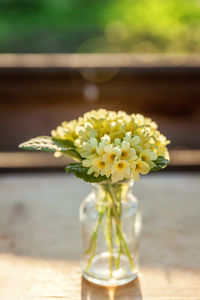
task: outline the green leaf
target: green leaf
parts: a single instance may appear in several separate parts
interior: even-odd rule
[[[157,171],[167,166],[167,165],[169,161],[162,156],[160,156],[154,161],[153,161],[155,165],[151,170],[153,173],[153,171]]]
[[[72,141],[71,140],[67,140],[57,139],[52,137],[52,140],[57,146],[71,148],[75,148],[75,147]]]
[[[96,177],[92,174],[87,174],[88,168],[82,166],[82,163],[72,163],[66,167],[65,170],[67,172],[71,171],[75,176],[82,179],[87,182],[96,183],[109,179],[105,176],[100,176]]]
[[[63,153],[62,154],[70,156],[79,160],[81,160],[82,159],[80,155],[76,150],[75,146],[74,145],[71,141],[65,140],[60,140],[53,138],[49,136],[38,136],[40,137],[33,138],[19,145],[19,148],[23,150],[36,151],[54,152],[58,151]]]
[[[63,151],[67,151],[68,149],[69,148],[59,146],[56,144],[54,142],[51,136],[40,136],[31,139],[19,145],[19,148],[24,150],[35,151],[44,151],[48,152]]]
[[[66,151],[59,151],[63,154],[61,155],[70,156],[73,158],[73,159],[77,161],[77,160],[80,161],[82,160],[82,158],[79,153],[74,149],[76,148],[70,148],[72,149],[68,148],[70,149]]]

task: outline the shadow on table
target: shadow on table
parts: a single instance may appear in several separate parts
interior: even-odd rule
[[[115,287],[101,287],[97,285],[91,283],[82,277],[82,279],[81,300],[125,300],[123,299],[130,300],[142,300],[142,296],[141,292],[140,285],[138,278],[137,278],[132,282],[123,286]]]

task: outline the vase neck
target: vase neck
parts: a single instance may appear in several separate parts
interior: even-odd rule
[[[93,184],[94,193],[95,193],[97,201],[102,202],[100,201],[104,201],[105,197],[107,199],[112,198],[112,200],[117,201],[123,202],[123,201],[127,202],[127,196],[130,191],[131,193],[131,189],[133,185],[133,180],[126,180],[128,181],[123,181],[115,183],[107,182],[109,181],[105,182],[96,184]]]

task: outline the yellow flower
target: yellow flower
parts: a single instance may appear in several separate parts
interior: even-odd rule
[[[157,156],[163,156],[167,159],[169,160],[169,155],[166,145],[167,145],[171,142],[167,140],[166,137],[160,134],[159,134],[156,139],[155,142],[155,148],[157,152]]]
[[[145,149],[145,150],[141,152],[139,156],[142,160],[143,161],[144,161],[149,164],[150,168],[152,168],[156,165],[152,162],[157,159],[157,154],[153,151],[152,151],[149,149]]]
[[[114,143],[115,146],[120,146],[120,148],[122,143],[121,140],[119,138],[115,138]]]
[[[136,160],[137,158],[136,152],[135,149],[134,149],[130,147],[130,143],[125,141],[122,142],[121,151],[121,159],[124,160],[128,160],[126,161],[132,160]]]
[[[98,109],[85,113],[83,116],[69,122],[63,122],[57,129],[52,131],[52,136],[59,139],[72,141],[76,150],[81,156],[83,166],[87,167],[89,174],[93,173],[95,176],[104,175],[111,177],[114,182],[123,179],[133,177],[137,180],[141,174],[147,174],[154,165],[154,161],[159,156],[163,156],[169,160],[169,154],[167,148],[169,141],[158,131],[156,123],[140,114],[133,114],[129,115],[125,112],[121,111],[116,112],[103,109]],[[55,153],[56,156],[65,155],[63,152]]]
[[[133,176],[134,180],[138,181],[141,173],[142,174],[144,175],[149,173],[150,169],[149,165],[146,162],[142,161],[140,158],[138,159],[137,160],[132,162],[131,164]]]
[[[104,147],[105,152],[103,156],[104,161],[107,163],[110,168],[111,168],[116,160],[117,159],[118,159],[121,154],[121,149],[118,147],[114,147],[111,145],[107,145],[106,147],[105,145],[105,149]]]
[[[80,155],[85,158],[89,157],[94,154],[96,153],[96,149],[98,145],[98,143],[96,139],[97,138],[89,138],[91,139],[87,142],[83,142],[82,146],[79,150]]]
[[[132,147],[138,152],[142,151],[143,149],[140,145],[141,140],[139,136],[137,135],[132,136],[132,133],[131,132],[127,132],[124,138],[124,141],[129,142],[131,147]]]
[[[98,177],[100,175],[106,175],[108,178],[110,175],[111,170],[107,167],[106,162],[102,160],[102,158],[95,155],[92,155],[91,157],[82,161],[83,166],[89,168],[88,172],[87,173],[89,174],[94,173],[94,176]]]
[[[99,156],[103,156],[103,155],[105,152],[105,147],[110,144],[110,137],[108,135],[104,135],[101,139],[101,141],[96,149],[97,152]]]
[[[131,171],[129,162],[125,160],[118,160],[114,165],[112,169],[112,174],[111,176],[112,182],[116,182],[121,180],[130,178],[131,174]]]
[[[77,121],[75,120],[71,120],[73,121],[67,122],[66,121],[61,124],[63,126],[59,126],[55,129],[57,130],[52,130],[51,133],[54,138],[65,140],[69,140],[74,141],[77,137],[75,133],[75,129],[77,125]]]
[[[76,129],[76,133],[80,140],[84,142],[85,141],[89,138],[93,137],[94,138],[98,137],[96,136],[98,135],[96,130],[92,127],[90,123],[85,123],[85,124],[77,126]]]

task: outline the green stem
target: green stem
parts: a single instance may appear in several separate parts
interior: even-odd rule
[[[123,236],[122,232],[121,232],[118,224],[116,224],[116,225],[119,230],[119,236],[123,243],[124,249],[126,254],[128,258],[131,269],[132,270],[134,269],[133,264],[132,258],[128,247],[124,237]]]
[[[96,229],[94,231],[90,240],[90,244],[88,248],[85,252],[85,254],[89,254],[91,252],[93,245],[94,241],[96,240],[98,231],[100,226],[103,219],[104,214],[105,212],[105,208],[102,212],[101,210],[101,214],[100,212],[99,218],[97,222]]]
[[[87,273],[94,257],[96,252],[96,249],[97,237],[94,241],[92,249],[92,254],[89,260],[88,259],[88,263],[85,270]]]
[[[113,254],[112,237],[112,224],[111,209],[109,206],[107,209],[107,241],[109,253],[109,262],[110,276],[112,279],[112,262]]]
[[[112,196],[116,196],[115,201],[117,201],[117,205],[116,210],[118,214],[119,219],[119,223],[120,229],[122,232],[121,215],[121,207],[122,207],[121,203],[121,199],[122,189],[119,189],[119,193],[118,197],[116,192],[115,194],[113,190],[111,186],[112,194]],[[116,229],[116,233],[119,244],[118,256],[116,260],[116,269],[119,269],[120,265],[120,261],[121,255],[123,252],[123,246],[121,242],[121,240],[119,236],[119,232],[117,228]]]
[[[101,212],[100,211],[99,219],[98,219],[95,231],[94,231],[90,240],[90,244],[88,249],[85,252],[85,254],[89,254],[92,250],[92,253],[85,270],[87,273],[89,269],[96,252],[96,248],[98,233],[100,226],[102,222],[105,211],[105,207],[104,206]]]
[[[122,246],[121,240],[120,238],[118,229],[116,227],[116,232],[119,244],[119,248],[117,260],[116,265],[116,269],[119,269],[120,263],[121,254],[123,253],[123,244]],[[118,211],[119,215],[119,222],[120,230],[122,230],[121,217],[121,200],[119,199],[118,201],[119,207]]]
[[[122,253],[123,253],[122,249],[123,251],[123,248],[120,241],[119,240],[120,245],[119,246],[119,250],[117,259],[116,264],[116,269],[119,269],[120,263],[120,258]]]
[[[117,199],[115,193],[111,184],[110,184],[108,188],[108,189],[110,192],[111,197],[110,197],[113,209],[113,213],[115,218],[117,233],[119,238],[120,244],[120,248],[123,244],[124,250],[128,258],[131,269],[133,270],[133,263],[131,255],[125,239],[122,233],[121,227],[121,223],[120,220],[119,215],[115,206],[115,203],[117,203]],[[120,250],[119,250],[120,252],[122,251]],[[120,254],[121,256],[121,253]]]

